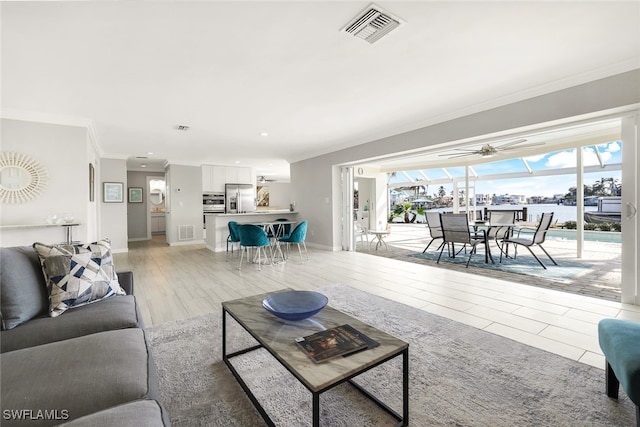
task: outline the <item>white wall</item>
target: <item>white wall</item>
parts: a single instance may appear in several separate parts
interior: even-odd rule
[[[333,249],[333,231],[331,226],[334,218],[340,218],[340,212],[334,213],[332,208],[340,206],[340,192],[333,191],[333,177],[331,173],[327,173],[326,167],[332,168],[321,160],[311,159],[304,162],[298,162],[291,164],[292,199],[296,202],[296,210],[300,213],[299,220],[308,220],[307,239],[311,246],[327,249]],[[331,200],[334,195],[338,197],[338,201]],[[341,247],[339,238],[335,243]],[[328,233],[328,236],[322,236],[321,233]],[[340,177],[338,172],[338,182]]]
[[[114,253],[128,251],[127,224],[127,171],[126,160],[122,159],[109,159],[103,158],[100,162],[100,170],[98,182],[96,184],[96,198],[100,204],[100,238],[109,238],[111,241],[111,246]],[[103,182],[116,182],[123,183],[124,199],[123,203],[105,203],[103,195]]]
[[[491,134],[506,133],[512,130],[532,128],[544,123],[559,123],[575,117],[587,118],[597,113],[640,103],[640,69],[515,103],[425,127],[420,129],[352,147],[291,164],[292,192],[298,203],[297,207],[301,218],[309,220],[308,243],[314,246],[341,250],[340,197],[341,186],[339,165],[394,153],[423,148],[433,145]]]
[[[269,189],[269,205],[268,209],[289,209],[289,204],[295,200],[292,199],[291,188],[291,184],[289,183],[267,182],[263,184],[259,183],[256,185],[263,186],[267,186]]]
[[[95,240],[97,220],[95,203],[89,203],[89,161],[95,162],[95,152],[88,141],[87,129],[80,127],[57,125],[17,120],[1,119],[1,150],[24,153],[40,163],[48,172],[48,182],[44,193],[33,200],[20,204],[0,204],[0,225],[27,224],[44,224],[47,215],[69,213],[81,224],[73,229],[73,239],[81,241]],[[65,236],[64,231],[61,227],[6,229],[0,230],[0,246],[30,245],[37,241],[50,244],[62,242]]]
[[[201,166],[169,165],[166,170],[166,179],[167,185],[166,238],[169,245],[188,244],[203,242],[202,178]],[[181,225],[194,225],[194,239],[187,241],[180,241],[178,238],[178,227]]]

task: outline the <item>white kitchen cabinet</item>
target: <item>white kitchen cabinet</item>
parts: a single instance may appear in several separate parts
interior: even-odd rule
[[[225,173],[226,167],[222,166],[213,166],[212,177],[212,192],[219,192],[224,193],[225,191],[226,176]]]
[[[214,166],[210,165],[201,165],[202,175],[202,189],[204,193],[212,192],[214,191],[212,187],[213,183],[213,170]]]
[[[252,184],[252,180],[251,178],[252,172],[251,168],[243,167],[226,167],[225,171],[226,183]]]
[[[226,167],[225,170],[225,183],[239,183],[237,180],[237,168],[233,167]]]
[[[202,184],[203,192],[224,192],[226,183],[252,184],[252,169],[247,167],[220,166],[216,165],[202,165]]]
[[[202,187],[204,193],[223,192],[225,191],[226,175],[226,168],[228,168],[224,166],[208,165],[202,165]]]
[[[252,178],[252,169],[247,167],[238,167],[236,168],[237,178],[237,183],[244,184],[255,184],[255,183]]]

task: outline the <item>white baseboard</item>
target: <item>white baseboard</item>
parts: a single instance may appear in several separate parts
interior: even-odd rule
[[[204,240],[190,240],[188,241],[178,241],[171,243],[169,243],[169,246],[176,246],[193,245],[205,244]]]

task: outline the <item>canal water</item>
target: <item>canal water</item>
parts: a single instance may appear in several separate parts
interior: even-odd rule
[[[528,204],[526,205],[496,205],[488,206],[488,209],[494,210],[505,209],[522,209],[523,207],[527,207],[527,221],[532,222],[539,220],[544,212],[554,212],[553,220],[559,223],[563,223],[567,221],[577,221],[577,206],[570,206],[551,204]],[[597,210],[597,206],[585,206],[584,208],[585,212]]]
[[[535,222],[539,220],[544,212],[554,212],[554,217],[553,218],[554,222],[563,223],[567,221],[577,221],[577,206],[570,206],[551,204],[528,204],[524,205],[487,205],[486,207],[490,210],[520,210],[527,206],[527,222]],[[584,206],[585,211],[596,211],[598,207],[594,206]],[[451,211],[450,207],[444,208],[433,209],[429,211]],[[424,216],[419,215],[416,221],[425,222]],[[476,210],[484,210],[484,206],[477,206]],[[464,207],[460,209],[463,211]]]

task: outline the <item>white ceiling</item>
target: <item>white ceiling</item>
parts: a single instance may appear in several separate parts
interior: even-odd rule
[[[406,22],[374,45],[339,31],[370,3],[364,2],[329,1],[181,2],[2,2],[2,111],[44,114],[64,118],[92,120],[105,157],[126,158],[155,153],[146,159],[187,164],[238,164],[256,167],[257,174],[287,180],[288,163],[562,88],[640,67],[640,2],[480,2],[387,1],[376,3]],[[176,131],[175,125],[189,125],[188,132]]]

